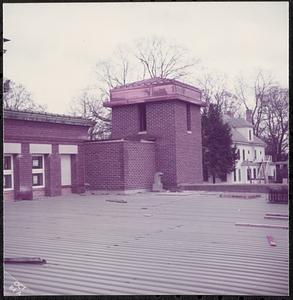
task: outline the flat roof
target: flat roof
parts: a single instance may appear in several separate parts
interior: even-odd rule
[[[4,201],[4,257],[39,257],[48,261],[46,265],[4,264],[4,295],[14,295],[9,288],[16,280],[26,286],[21,295],[154,295],[162,294],[181,295],[187,294],[207,295],[288,295],[289,284],[288,259],[288,230],[284,229],[235,226],[235,222],[288,225],[288,221],[264,219],[265,213],[277,213],[288,214],[288,204],[269,204],[264,196],[254,199],[220,198],[218,192],[188,192],[178,193],[144,193],[128,195],[89,192],[85,196],[73,195],[40,198],[32,201]],[[269,246],[266,235],[272,235],[277,246]],[[110,202],[106,200],[124,200],[128,203]]]
[[[63,124],[85,126],[89,127],[94,125],[95,123],[94,121],[80,117],[69,116],[67,115],[38,112],[22,111],[16,110],[4,109],[3,111],[4,119],[11,119],[22,120],[40,122],[45,122]]]
[[[173,79],[169,79],[156,77],[157,78],[153,78],[139,81],[116,87],[110,90],[110,100],[103,103],[105,107],[111,107],[135,104],[142,103],[157,102],[175,100],[183,101],[192,104],[200,106],[205,106],[206,104],[202,99],[201,94],[201,90],[195,87]]]

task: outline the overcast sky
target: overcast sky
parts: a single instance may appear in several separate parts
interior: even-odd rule
[[[3,36],[11,40],[3,45],[7,51],[4,57],[4,76],[25,86],[32,92],[35,101],[41,104],[46,104],[49,112],[66,113],[71,99],[79,94],[80,90],[95,82],[94,68],[97,61],[107,57],[121,44],[129,43],[136,39],[155,35],[170,39],[187,48],[195,58],[201,58],[201,64],[213,71],[224,72],[232,76],[242,73],[247,77],[260,67],[272,73],[282,86],[288,86],[288,2],[227,2],[220,3],[186,2],[150,3],[51,3],[33,4],[17,3],[3,5]]]

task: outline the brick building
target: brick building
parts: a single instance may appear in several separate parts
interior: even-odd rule
[[[110,100],[103,104],[112,109],[112,132],[111,139],[100,141],[90,141],[88,137],[88,129],[94,124],[90,121],[80,118],[48,114],[21,112],[7,110],[4,114],[4,182],[5,198],[30,199],[37,195],[56,196],[68,192],[74,192],[79,193],[85,191],[85,182],[91,189],[104,190],[146,190],[152,187],[154,175],[158,171],[163,173],[162,182],[165,188],[175,187],[182,183],[202,183],[202,160],[200,106],[205,105],[201,100],[201,93],[197,88],[174,80],[155,78],[114,88],[110,92]]]
[[[37,196],[57,196],[71,191],[78,193],[84,191],[84,180],[85,172],[84,165],[83,142],[88,139],[88,128],[93,125],[91,121],[80,118],[48,114],[26,112],[20,111],[4,110],[4,142],[3,177],[4,195],[6,199],[31,199]]]
[[[88,142],[85,148],[86,158],[86,180],[94,189],[121,189],[125,190],[140,189],[151,189],[154,173],[159,171],[163,173],[162,180],[163,186],[167,188],[175,187],[182,183],[197,183],[202,182],[202,160],[200,106],[205,105],[201,100],[201,92],[196,88],[175,80],[154,78],[129,84],[115,88],[110,91],[110,100],[103,104],[112,109],[112,135],[110,141]]]

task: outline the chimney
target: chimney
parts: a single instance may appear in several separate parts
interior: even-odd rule
[[[226,113],[229,117],[233,118],[234,117],[234,113],[231,111],[227,111]]]
[[[252,110],[248,109],[246,111],[246,121],[250,123],[252,123]]]

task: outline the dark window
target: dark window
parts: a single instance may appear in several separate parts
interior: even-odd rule
[[[4,170],[11,170],[11,156],[5,156],[4,159]]]
[[[251,169],[247,169],[247,180],[250,180],[251,178]]]
[[[258,151],[254,150],[254,155],[255,161],[257,158],[257,152]]]
[[[251,130],[249,130],[249,140],[253,139],[251,137]]]
[[[36,173],[38,174],[33,174],[32,181],[32,185],[35,186],[42,186],[43,184],[43,174],[41,173]]]
[[[243,149],[243,162],[245,159],[245,149]]]
[[[43,167],[43,160],[42,156],[34,156],[32,159],[32,168],[35,169],[42,169]]]
[[[191,131],[191,114],[190,105],[188,102],[186,105],[186,117],[187,127],[187,131]]]
[[[237,180],[236,175],[236,168],[234,171],[234,182],[238,181]]]
[[[237,150],[236,159],[239,160],[240,158],[240,149]]]
[[[3,180],[4,178],[3,182],[4,180],[4,189],[7,189],[12,188],[12,175],[4,175]]]
[[[140,127],[140,131],[146,131],[147,127],[146,120],[146,104],[139,104],[139,115]]]
[[[253,178],[256,179],[256,168],[254,168],[253,171]]]

